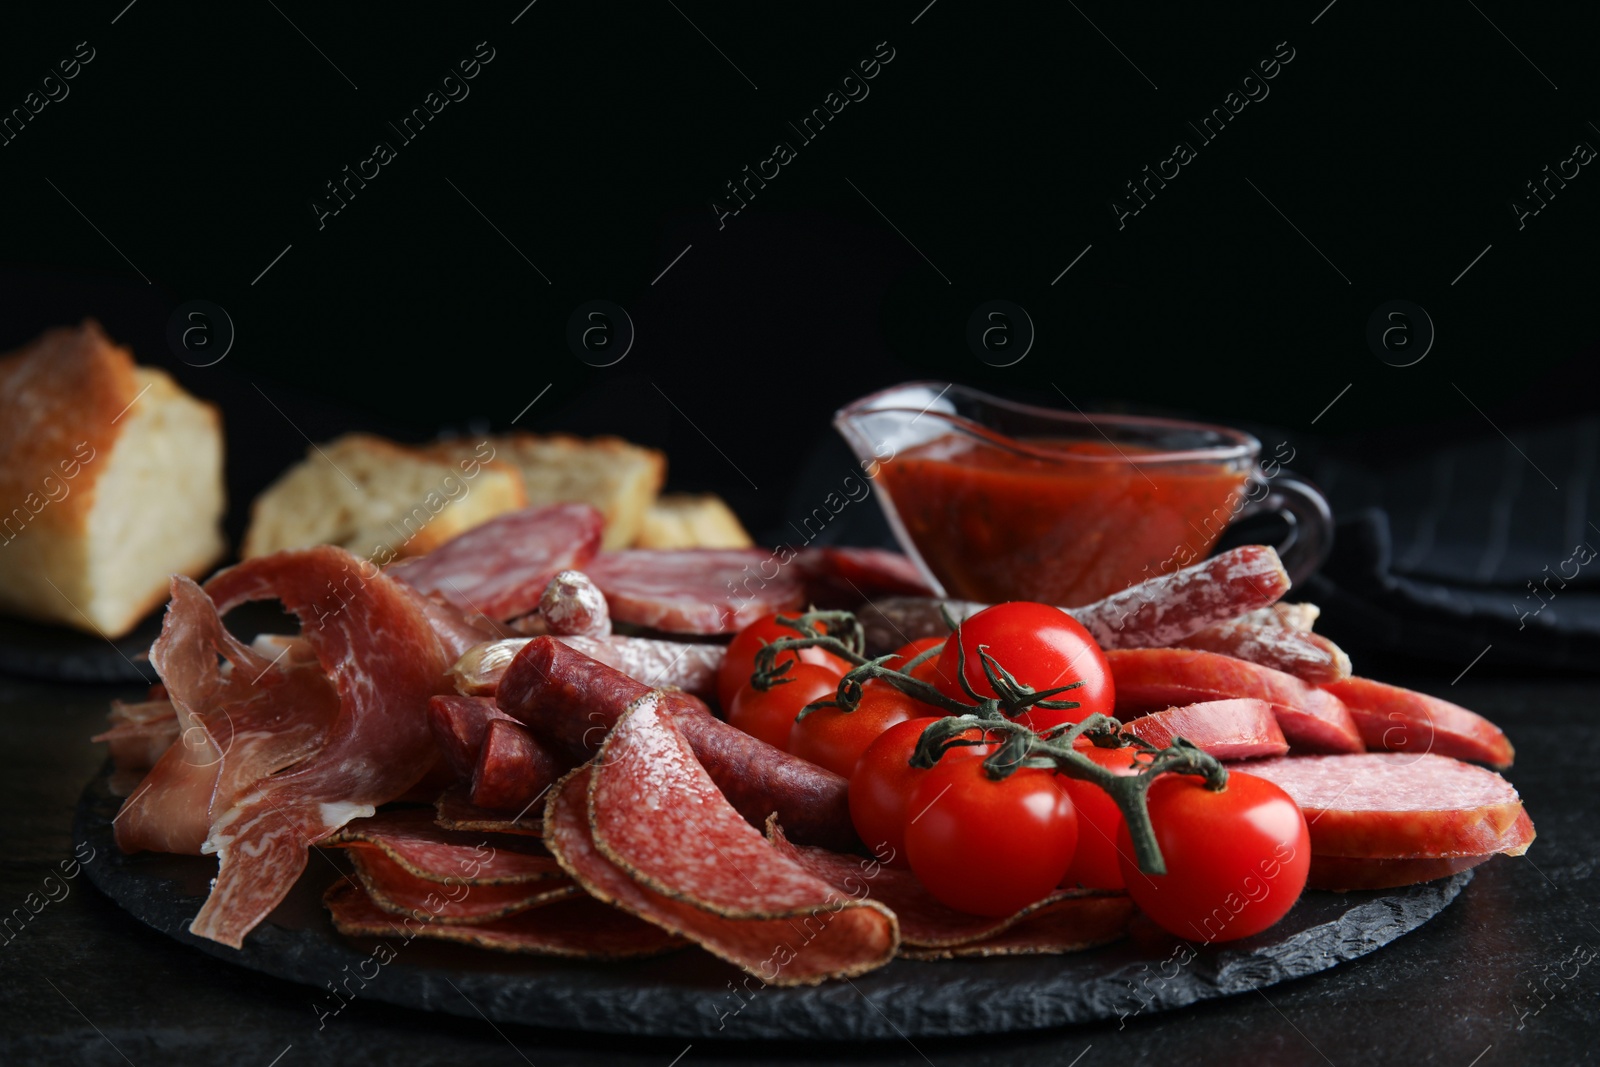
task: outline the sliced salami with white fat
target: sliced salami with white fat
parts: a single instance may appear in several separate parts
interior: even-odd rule
[[[1418,859],[1481,855],[1501,850],[1501,841],[1525,814],[1517,790],[1495,772],[1433,754],[1370,753],[1344,755],[1294,756],[1252,763],[1240,770],[1276,783],[1294,799],[1306,816],[1314,854],[1354,858]],[[1527,840],[1504,850],[1519,855],[1532,839],[1530,823]]]
[[[582,569],[606,595],[612,620],[675,633],[733,633],[768,613],[801,609],[805,600],[805,585],[797,567],[785,567],[774,553],[758,549],[693,549],[664,551],[632,550],[604,553]]]
[[[1297,751],[1324,752],[1361,752],[1364,746],[1351,715],[1338,698],[1291,675],[1221,654],[1194,650],[1161,648],[1113,650],[1106,653],[1114,677],[1117,712],[1147,712],[1178,705],[1235,698],[1259,699],[1269,704],[1285,737]]]
[[[587,504],[560,504],[506,513],[473,528],[424,555],[396,562],[385,570],[388,575],[425,594],[435,594],[460,609],[500,622],[534,611],[553,575],[563,570],[583,568],[599,549],[604,523],[599,511]]]
[[[1139,738],[1158,747],[1168,747],[1176,737],[1182,737],[1216,758],[1231,760],[1281,756],[1288,752],[1289,746],[1270,706],[1264,701],[1253,699],[1231,699],[1198,703],[1156,712],[1128,721],[1124,727]]]

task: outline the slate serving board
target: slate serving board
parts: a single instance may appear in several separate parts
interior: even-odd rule
[[[293,893],[237,952],[187,933],[216,868],[213,859],[152,854],[122,855],[113,843],[111,822],[121,801],[111,793],[109,764],[82,792],[74,823],[74,839],[97,853],[83,868],[94,885],[141,922],[215,957],[306,986],[307,1011],[330,1017],[353,995],[416,1008],[550,1028],[693,1038],[870,1039],[1008,1032],[1144,1014],[1265,987],[1312,974],[1373,951],[1421,925],[1450,904],[1473,872],[1402,890],[1340,894],[1309,891],[1285,920],[1258,936],[1216,947],[1188,946],[1149,928],[1118,944],[1080,954],[925,962],[900,960],[860,978],[801,989],[762,988],[758,981],[696,949],[622,964],[506,956],[459,946],[403,939],[347,939],[336,932],[320,902],[321,892],[339,876],[333,858],[317,849]]]

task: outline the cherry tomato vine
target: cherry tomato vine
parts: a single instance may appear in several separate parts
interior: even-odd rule
[[[980,644],[976,651],[995,697],[978,694],[961,671],[960,686],[972,703],[960,701],[910,673],[940,651],[936,645],[896,669],[887,665],[894,655],[866,658],[864,630],[852,612],[812,611],[793,617],[779,616],[776,621],[798,635],[773,641],[757,652],[751,685],[762,691],[783,683],[794,659],[777,662],[782,653],[820,647],[853,665],[840,680],[834,700],[816,701],[800,711],[800,717],[823,707],[835,707],[847,713],[859,706],[866,682],[881,679],[910,696],[948,713],[925,728],[910,759],[911,765],[928,769],[952,748],[982,744],[998,745],[982,762],[985,773],[996,782],[1024,768],[1042,768],[1096,785],[1109,795],[1124,815],[1139,869],[1148,875],[1164,875],[1167,868],[1148,815],[1147,792],[1160,775],[1171,773],[1199,776],[1209,790],[1224,790],[1229,774],[1220,762],[1182,738],[1160,749],[1123,730],[1117,718],[1097,713],[1038,732],[1015,718],[1030,709],[1069,710],[1080,706],[1074,701],[1057,699],[1082,682],[1036,691],[1021,683]],[[1136,774],[1120,775],[1095,762],[1076,747],[1080,739],[1101,748],[1133,748],[1150,757]],[[962,657],[960,628],[947,618]]]

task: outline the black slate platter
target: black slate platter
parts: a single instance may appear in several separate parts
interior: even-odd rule
[[[0,672],[53,681],[84,683],[156,682],[158,676],[146,658],[151,645],[160,634],[165,611],[164,604],[140,622],[130,633],[114,640],[66,627],[0,616]],[[244,633],[296,633],[295,625],[273,602],[244,604],[229,614],[230,623]]]
[[[305,986],[308,1009],[331,1015],[352,995],[417,1008],[544,1027],[625,1034],[732,1039],[796,1038],[849,1040],[1009,1032],[1144,1014],[1261,988],[1324,970],[1382,947],[1441,912],[1470,880],[1472,872],[1401,890],[1339,894],[1309,891],[1281,923],[1255,937],[1215,947],[1190,946],[1150,930],[1116,945],[1072,955],[920,962],[901,959],[860,978],[798,989],[762,988],[760,982],[696,949],[630,963],[602,963],[509,956],[422,940],[347,939],[336,932],[320,902],[321,892],[340,876],[332,858],[318,849],[290,897],[236,951],[188,934],[187,927],[203,900],[216,863],[208,858],[119,853],[110,826],[121,800],[111,793],[109,766],[86,787],[75,815],[74,842],[95,850],[83,869],[97,887],[141,922],[213,956]]]

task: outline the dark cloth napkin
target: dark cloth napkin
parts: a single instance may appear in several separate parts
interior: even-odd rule
[[[1482,652],[1486,662],[1600,672],[1600,510],[1596,506],[1600,419],[1589,416],[1503,437],[1499,435],[1428,449],[1379,471],[1329,457],[1314,464],[1311,474],[1331,501],[1337,520],[1335,547],[1321,571],[1306,583],[1304,596],[1326,609],[1318,628],[1352,649],[1372,648],[1466,665]]]

